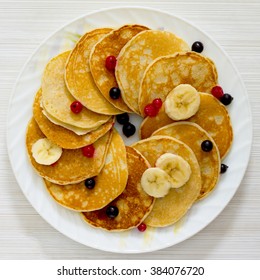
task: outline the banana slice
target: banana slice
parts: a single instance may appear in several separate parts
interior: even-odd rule
[[[46,138],[42,138],[38,140],[32,145],[32,154],[36,162],[43,165],[50,165],[57,161],[61,156],[62,152],[62,148],[56,145]]]
[[[185,160],[180,156],[170,153],[165,153],[157,159],[156,163],[156,167],[160,168],[166,172],[170,177],[171,182],[172,184],[172,188],[178,188],[184,185],[189,179],[191,175],[191,168],[188,162]]]
[[[196,89],[190,85],[188,84],[181,84],[173,89],[167,96],[165,102],[165,111],[166,113],[171,119],[176,120],[184,120],[189,118],[194,115],[198,111],[200,104],[200,96]]]
[[[156,198],[163,197],[168,193],[171,187],[171,184],[169,176],[166,172],[161,169],[156,167],[152,167],[152,168],[145,169],[147,170],[143,173],[141,180],[141,185],[144,190],[147,194]]]

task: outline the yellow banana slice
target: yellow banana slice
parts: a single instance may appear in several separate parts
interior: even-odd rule
[[[194,115],[195,115],[199,108],[200,104],[200,96],[196,89],[190,85],[188,84],[181,84],[173,89],[167,96],[165,102],[165,111],[168,116],[172,119],[177,121],[180,120],[184,120],[189,118]]]
[[[166,172],[169,176],[172,184],[172,188],[178,188],[184,185],[189,179],[191,175],[191,169],[189,163],[180,156],[170,153],[165,153],[158,158],[156,162],[156,167],[160,168]]]
[[[36,162],[40,164],[46,165],[50,165],[54,163],[61,157],[62,153],[62,148],[51,142],[49,139],[45,138],[42,138],[38,140],[32,145],[32,154]]]
[[[149,195],[157,198],[166,196],[171,188],[171,184],[169,176],[165,171],[161,169],[156,167],[151,167],[153,168],[148,168],[143,174],[141,180],[141,185],[145,192]]]

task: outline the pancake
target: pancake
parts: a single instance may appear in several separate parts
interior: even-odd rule
[[[150,212],[154,204],[154,198],[146,194],[143,190],[140,183],[142,175],[145,170],[150,167],[149,164],[143,156],[138,152],[134,149],[130,147],[126,147],[127,154],[127,158],[128,170],[129,174],[127,184],[125,189],[122,194],[109,204],[108,206],[116,206],[119,210],[119,215],[115,218],[109,218],[106,214],[106,207],[97,211],[87,212],[83,213],[84,220],[91,225],[95,227],[101,228],[110,231],[121,231],[130,229],[138,226],[146,217]]]
[[[121,51],[118,57],[115,74],[123,98],[125,102],[135,113],[140,114],[138,103],[139,93],[141,82],[145,69],[152,61],[158,57],[176,53],[182,51],[189,51],[190,49],[187,43],[172,33],[166,31],[156,30],[148,30],[140,33],[127,43]]]
[[[105,99],[97,87],[94,81],[90,71],[89,58],[91,50],[96,43],[108,33],[113,29],[103,28],[101,29],[96,29],[92,31],[87,33],[81,37],[71,52],[69,56],[66,64],[65,75],[65,80],[67,87],[71,94],[87,108],[92,111],[101,114],[109,115],[113,115],[122,113],[123,112],[116,108],[110,103]]]
[[[221,163],[218,149],[214,141],[210,135],[203,129],[198,125],[194,123],[190,122],[181,121],[163,127],[154,132],[152,136],[160,135],[173,137],[183,142],[191,148],[195,155],[198,161],[200,167],[201,175],[201,182],[202,184],[200,194],[198,198],[199,199],[205,198],[215,187],[218,181],[219,176],[220,172],[220,167]],[[204,152],[201,148],[201,143],[206,140],[210,140],[213,144],[213,149],[209,152]]]
[[[88,129],[94,129],[107,122],[110,116],[103,115],[95,113],[89,110],[84,107],[80,113],[76,114],[73,113],[70,108],[71,103],[75,101],[74,97],[70,94],[66,87],[64,79],[65,67],[66,62],[70,52],[69,51],[60,54],[49,61],[45,69],[42,79],[42,104],[45,111],[52,117],[57,120],[62,124],[63,123],[73,126],[77,128]]]
[[[232,144],[233,138],[233,131],[231,122],[229,114],[225,106],[216,98],[210,94],[204,93],[200,93],[200,106],[198,112],[193,116],[186,120],[197,124],[209,133],[209,134],[214,140],[219,150],[220,158],[223,159],[227,155]],[[141,139],[144,139],[150,137],[154,131],[166,125],[173,123],[174,121],[166,115],[163,105],[156,117],[146,117],[142,123],[140,127],[139,134]]]
[[[107,132],[105,135],[100,138],[93,144],[95,149],[94,157],[90,158],[83,156],[81,149],[75,149],[71,150],[67,149],[63,149],[62,154],[60,158],[55,164],[49,165],[44,165],[38,164],[35,160],[32,155],[32,145],[38,140],[45,137],[34,119],[31,119],[27,127],[26,140],[27,153],[28,153],[31,163],[38,174],[42,177],[54,183],[62,185],[77,183],[91,177],[97,176],[100,172],[105,162],[107,152],[111,138],[111,131]]]
[[[38,125],[40,129],[44,134],[47,138],[57,145],[65,149],[75,149],[83,147],[89,145],[93,143],[108,132],[112,127],[115,121],[112,116],[107,122],[96,129],[91,131],[84,135],[78,135],[71,131],[61,126],[57,125],[53,123],[42,113],[42,109],[40,105],[42,96],[41,89],[36,94],[33,106],[33,114],[34,118]]]
[[[150,103],[156,98],[160,98],[164,101],[169,92],[178,85],[183,84],[191,84],[197,91],[202,92],[211,93],[211,89],[217,84],[217,79],[218,77],[216,68],[213,62],[200,54],[193,52],[184,52],[162,57],[157,59],[147,67],[142,80],[139,97],[139,109],[142,116],[145,116],[144,111],[145,106]]]
[[[111,55],[117,57],[125,44],[137,34],[142,31],[148,29],[147,27],[139,25],[125,25],[117,29],[112,31],[104,37],[96,44],[92,50],[90,57],[90,66],[91,72],[97,86],[101,92],[104,97],[112,104],[117,108],[125,112],[131,112],[131,111],[120,96],[118,99],[111,99],[109,93],[109,92],[112,87],[118,87],[114,72],[115,71],[110,71],[106,68],[105,63],[106,58]]]
[[[63,186],[55,184],[45,180],[46,187],[53,198],[61,205],[72,210],[79,211],[91,211],[99,209],[103,207],[120,195],[126,186],[128,174],[125,145],[120,135],[113,129],[111,143],[109,146],[105,163],[100,173],[94,178],[95,182],[95,185],[93,189],[89,189],[84,185],[85,181],[75,184],[71,184]]]
[[[182,187],[175,189],[172,188],[166,196],[156,199],[153,209],[144,222],[148,225],[154,227],[162,227],[170,225],[176,222],[187,213],[190,208],[197,199],[200,193],[201,187],[201,178],[199,165],[195,155],[191,149],[184,143],[174,138],[166,136],[155,136],[148,139],[142,140],[132,145],[136,149],[148,160],[151,166],[155,166],[156,161],[163,153],[171,153],[176,154],[184,158],[189,164],[191,168],[191,175],[188,181]]]

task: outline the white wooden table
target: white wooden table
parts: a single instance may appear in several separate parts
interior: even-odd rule
[[[0,1],[0,149],[0,259],[117,259],[121,258],[138,259],[260,259],[260,121],[260,0],[197,0],[151,1],[145,0],[121,1],[67,0],[43,1],[39,0],[29,1],[20,0],[12,1]],[[228,53],[241,74],[249,94],[253,116],[254,138],[250,162],[244,178],[237,192],[232,200],[224,210],[209,226],[193,237],[175,246],[152,253],[132,255],[124,255],[102,252],[76,243],[55,230],[40,217],[32,207],[24,196],[16,181],[11,169],[7,153],[6,142],[6,119],[10,94],[16,79],[24,63],[40,43],[48,36],[63,25],[77,17],[86,13],[103,8],[120,6],[139,5],[161,9],[185,18],[193,23],[213,37]]]

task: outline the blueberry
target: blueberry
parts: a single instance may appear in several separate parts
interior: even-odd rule
[[[129,117],[128,113],[122,113],[124,114],[117,115],[116,118],[118,123],[122,125],[123,125],[129,122]]]
[[[226,172],[228,168],[228,166],[224,164],[221,164],[221,168],[220,173],[222,174]]]
[[[233,98],[230,94],[226,93],[221,97],[221,99],[220,100],[222,104],[227,105],[228,105],[232,102]]]
[[[120,89],[117,87],[112,87],[109,92],[110,97],[113,99],[118,99],[120,97],[121,93]]]
[[[122,129],[123,133],[126,137],[129,137],[135,134],[136,130],[135,126],[129,122],[125,124],[124,124]]]
[[[95,179],[93,178],[88,178],[90,179],[86,179],[85,182],[85,186],[89,189],[93,189],[95,185]]]
[[[199,53],[201,53],[203,51],[204,47],[202,43],[198,41],[195,41],[192,45],[192,51]]]
[[[106,210],[106,215],[110,218],[115,218],[119,213],[119,211],[117,207],[115,206],[108,206]]]
[[[202,150],[206,152],[210,152],[213,148],[213,144],[210,140],[206,140],[202,142],[201,145]]]

